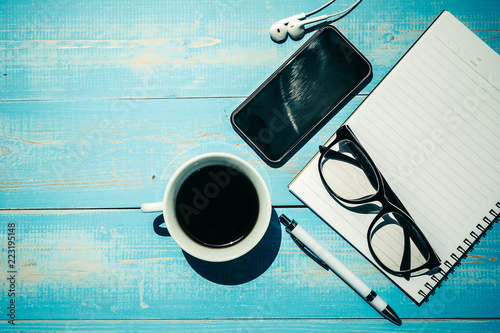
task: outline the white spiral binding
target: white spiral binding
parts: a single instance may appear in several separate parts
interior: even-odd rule
[[[459,255],[452,253],[450,257],[454,261],[452,262],[445,260],[444,265],[448,268],[447,272],[440,268],[438,272],[430,277],[436,283],[433,287],[428,281],[424,286],[429,290],[427,293],[422,290],[418,292],[424,299],[427,303],[429,295],[435,294],[435,289],[440,287],[443,280],[447,280],[449,274],[453,273],[455,268],[459,266],[462,260],[466,257],[468,252],[473,249],[474,246],[480,242],[480,240],[493,225],[493,224],[499,220],[500,216],[500,210],[498,212],[493,209],[489,211],[493,218],[491,220],[487,215],[482,219],[487,225],[477,224],[476,227],[480,233],[478,234],[474,231],[470,231],[470,235],[473,239],[473,242],[467,238],[464,239],[465,249],[461,246],[456,247]],[[500,201],[496,203],[496,207],[500,209]],[[436,276],[440,273],[440,277]]]

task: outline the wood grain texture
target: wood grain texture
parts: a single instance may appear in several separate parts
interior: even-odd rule
[[[497,282],[500,278],[498,240],[500,236],[500,229],[493,229],[451,277],[426,304],[419,308],[413,303],[387,279],[310,211],[302,208],[276,209],[270,228],[262,242],[251,252],[242,258],[226,263],[208,263],[197,260],[181,251],[171,238],[158,236],[151,227],[158,214],[144,214],[137,210],[99,210],[5,211],[0,213],[2,229],[9,223],[16,223],[17,271],[17,316],[18,320],[123,319],[234,319],[269,318],[366,318],[379,319],[378,314],[338,278],[320,267],[301,252],[281,227],[276,219],[282,213],[296,220],[366,282],[375,288],[402,318],[499,318],[500,302],[497,296]],[[0,278],[2,289],[8,288],[7,273],[3,270]],[[6,247],[2,246],[0,265],[6,267]],[[0,305],[8,301],[6,292],[1,294]],[[462,306],[465,299],[469,306]]]
[[[139,207],[142,202],[161,201],[165,187],[172,174],[182,163],[202,153],[221,151],[241,156],[255,166],[267,182],[275,205],[300,204],[288,191],[287,185],[317,151],[318,145],[324,143],[364,98],[356,98],[347,106],[315,136],[282,168],[274,169],[267,166],[232,128],[229,119],[230,113],[244,100],[240,98],[210,98],[212,99],[137,100],[62,102],[20,102],[0,104],[0,208],[24,208]]]
[[[268,30],[271,24],[282,18],[317,8],[322,1],[209,0],[183,1],[94,1],[44,0],[34,2],[25,1],[1,1],[0,6],[0,81],[1,101],[18,100],[40,100],[120,98],[164,98],[222,96],[247,96],[306,40],[276,45],[269,39]],[[481,1],[480,5],[470,1],[434,1],[402,2],[394,1],[363,1],[354,12],[335,24],[368,58],[374,64],[374,82],[365,91],[370,91],[443,9],[449,10],[496,50],[500,50],[498,35],[498,4],[496,0]],[[324,12],[331,13],[347,7],[347,2],[337,4]]]
[[[195,321],[183,320],[130,320],[126,321],[118,320],[106,321],[102,320],[96,321],[87,320],[69,321],[20,321],[15,328],[7,327],[11,332],[41,332],[64,331],[91,331],[95,332],[108,331],[172,332],[236,332],[292,332],[315,332],[319,331],[336,332],[378,332],[435,332],[439,333],[466,332],[498,332],[500,322],[494,319],[482,320],[406,320],[401,327],[389,324],[382,319],[361,320],[357,319],[301,319],[295,320],[291,319],[255,320],[199,320]],[[0,328],[5,327],[5,323],[0,323]]]
[[[500,53],[499,18],[500,6],[498,0],[470,1],[363,1],[353,13],[335,24],[374,65],[373,82],[299,151],[283,168],[273,169],[264,164],[232,129],[228,115],[307,39],[275,45],[268,37],[268,27],[279,19],[316,8],[326,1],[272,0],[194,0],[182,1],[104,0],[74,1],[64,0],[0,1],[0,228],[0,330],[11,331],[248,331],[374,331],[499,332],[500,302],[498,298],[500,229],[493,229],[427,303],[419,308],[349,245],[305,207],[285,208],[291,205],[303,206],[287,191],[287,185],[316,152],[318,148],[354,110],[443,9],[448,10],[495,50]],[[143,202],[159,201],[172,172],[191,157],[211,151],[223,151],[239,155],[256,167],[268,184],[276,210],[272,224],[262,243],[244,258],[223,264],[205,264],[182,252],[170,237],[157,236],[151,225],[160,221],[157,214],[141,214],[137,208]],[[390,303],[404,320],[402,328],[388,323],[333,274],[323,270],[301,252],[279,226],[275,218],[282,212],[297,220]],[[18,272],[16,276],[16,326],[7,324],[7,230],[8,223],[15,223]],[[345,8],[350,1],[338,1],[326,13]]]
[[[0,31],[0,67],[5,73],[0,73],[0,170],[0,208],[121,207],[137,207],[142,202],[160,200],[167,181],[179,163],[203,152],[221,150],[241,155],[260,168],[272,192],[274,205],[293,205],[299,202],[288,193],[286,186],[301,169],[318,148],[355,109],[362,99],[355,99],[300,151],[285,167],[278,170],[267,168],[232,129],[227,118],[244,97],[224,98],[219,96],[247,96],[303,42],[271,43],[266,28],[276,20],[275,12],[281,16],[304,10],[302,2],[201,1],[191,6],[186,2],[153,2],[146,4],[135,1],[87,2],[70,2],[66,0],[48,0],[44,2],[4,2],[0,4],[3,13]],[[480,8],[467,2],[443,2],[402,6],[396,2],[362,3],[353,14],[338,22],[339,26],[374,64],[374,80],[365,92],[369,92],[443,8],[443,4],[498,51],[497,22],[491,16],[497,2],[487,1]],[[139,53],[152,51],[155,55],[142,57]],[[214,98],[179,98],[183,97],[218,96]],[[222,45],[225,50],[212,50]],[[197,82],[191,86],[183,81]],[[163,63],[157,57],[174,64]]]

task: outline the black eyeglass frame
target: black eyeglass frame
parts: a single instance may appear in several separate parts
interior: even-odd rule
[[[421,230],[399,200],[366,151],[360,143],[348,125],[343,125],[337,130],[335,139],[327,146],[320,146],[321,155],[318,161],[319,174],[323,184],[328,191],[332,196],[345,203],[352,204],[362,204],[377,201],[382,205],[381,211],[378,213],[370,224],[367,233],[367,241],[370,252],[377,263],[386,271],[394,275],[402,276],[408,280],[411,274],[426,269],[431,270],[438,267],[441,262],[438,256]],[[367,171],[360,162],[360,159],[353,158],[331,149],[333,146],[342,141],[350,141],[363,153],[371,168],[375,173],[375,178],[377,182],[377,192],[371,196],[355,200],[346,199],[338,195],[328,184],[323,174],[322,167],[322,163],[325,158],[330,158],[325,155],[333,155],[335,159],[356,165],[362,169],[366,175]],[[422,252],[422,244],[430,255],[426,263],[416,268],[397,271],[392,270],[383,263],[374,252],[371,242],[371,235],[376,222],[383,216],[389,213],[397,213],[404,217],[411,225],[413,229],[400,221],[395,221],[402,227],[405,240],[403,254],[403,262],[409,260],[410,252],[410,236],[422,242],[415,242],[416,247]],[[369,180],[374,178],[367,175]],[[418,234],[414,234],[415,229]]]

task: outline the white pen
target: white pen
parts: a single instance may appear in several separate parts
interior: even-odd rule
[[[403,323],[391,307],[356,275],[352,272],[341,262],[313,237],[294,221],[289,219],[284,215],[280,215],[280,222],[286,227],[286,231],[290,234],[292,238],[304,251],[308,255],[326,269],[330,269],[371,305],[379,313],[390,321],[399,326]]]

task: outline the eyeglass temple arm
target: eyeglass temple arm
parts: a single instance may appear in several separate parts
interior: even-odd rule
[[[398,221],[403,229],[404,239],[404,246],[402,258],[400,265],[400,271],[408,271],[411,267],[410,263],[411,261],[411,250],[410,237],[409,233],[413,233],[412,232],[410,227],[409,229],[406,223],[402,223]]]
[[[426,241],[422,239],[414,229],[407,226],[406,223],[401,223],[401,221],[398,221],[402,227],[405,239],[405,243],[403,253],[400,269],[401,271],[410,270],[411,252],[411,245],[410,238],[414,240],[413,242],[417,248],[422,254],[428,251],[430,256],[429,260],[426,265],[429,268],[435,268],[436,265],[439,266],[440,262],[439,258],[430,245],[431,244],[426,245],[425,243]],[[409,280],[411,274],[409,273],[402,276],[407,280]],[[423,234],[422,237],[426,237]]]
[[[413,228],[408,227],[406,223],[401,223],[403,222],[398,220],[398,223],[402,226],[404,235],[405,237],[405,241],[409,240],[409,238],[413,239],[415,245],[421,253],[425,253],[424,252],[427,248],[424,239],[422,239],[422,237],[426,237],[422,234],[421,238],[417,232],[415,228],[418,228],[415,224]],[[394,218],[398,219],[397,214]],[[406,251],[406,247],[405,245],[405,249]],[[407,250],[410,251],[410,249]],[[421,231],[419,232],[422,233]]]
[[[354,158],[352,158],[344,154],[334,150],[330,149],[327,147],[323,146],[319,146],[319,149],[321,153],[323,153],[325,158],[333,159],[348,163],[361,168],[362,167],[358,160]]]
[[[361,163],[360,161],[365,160],[360,158],[356,158],[357,157],[355,150],[350,153],[355,154],[355,159],[349,156],[340,152],[330,149],[327,147],[322,145],[318,148],[323,155],[324,153],[324,158],[333,159],[351,164],[363,170],[366,173],[371,175],[369,176],[374,176],[372,170],[373,170],[370,166],[365,163]],[[370,181],[374,177],[369,177]]]

